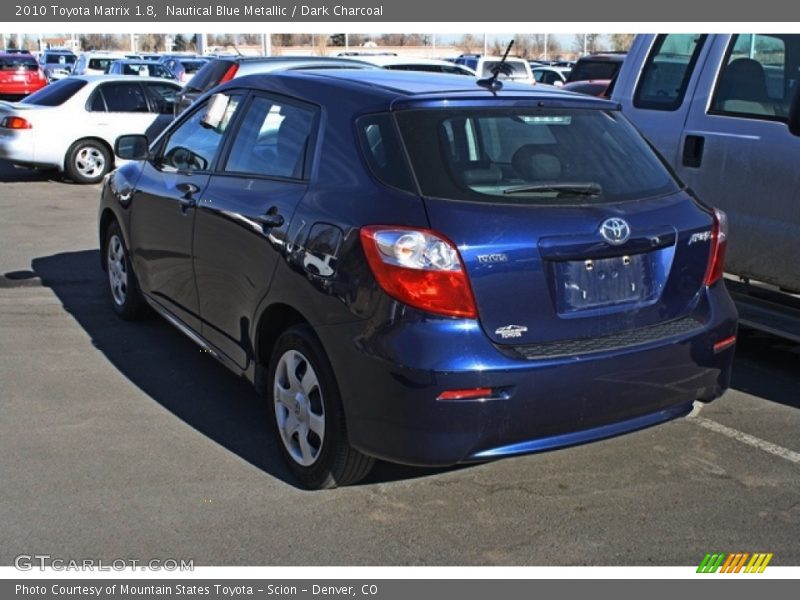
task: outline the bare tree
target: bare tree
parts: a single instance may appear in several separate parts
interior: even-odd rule
[[[590,53],[601,51],[602,47],[600,43],[600,34],[596,33],[591,33],[589,34],[576,34],[574,38],[573,45],[574,49],[579,53],[587,52]]]
[[[615,51],[628,51],[633,41],[635,34],[610,34],[611,49]]]
[[[467,54],[474,53],[477,47],[479,47],[479,43],[475,35],[467,33],[463,35],[461,39],[457,44],[457,45],[462,52]]]
[[[365,35],[359,34],[349,34],[348,38],[348,42],[350,46],[360,46],[364,44],[370,37]]]
[[[148,52],[156,52],[164,50],[165,45],[164,42],[164,36],[161,34],[143,34],[139,36],[138,47],[141,50]]]
[[[526,34],[514,34],[514,44],[511,53],[526,59],[535,58],[540,52],[540,48],[543,44],[543,40],[538,40],[538,35]],[[504,53],[507,46],[507,42],[501,45],[500,54]]]
[[[327,54],[328,34],[313,34],[313,49],[312,51],[314,55],[324,56]]]
[[[394,34],[382,34],[380,37],[380,41],[381,45],[392,46],[408,46],[423,45],[423,36],[419,34],[392,33]]]

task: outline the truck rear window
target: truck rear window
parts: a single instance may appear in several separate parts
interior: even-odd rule
[[[554,204],[580,204],[624,201],[676,192],[680,187],[668,170],[638,133],[619,112],[594,109],[466,109],[412,110],[397,112],[397,122],[423,196],[496,203]]]
[[[622,66],[622,61],[587,59],[580,59],[567,77],[569,82],[599,79],[612,79]]]

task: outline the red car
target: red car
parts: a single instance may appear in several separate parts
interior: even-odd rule
[[[47,79],[35,58],[31,54],[23,53],[12,53],[2,52],[0,56],[0,98],[8,100],[18,100],[38,90],[47,84]]]

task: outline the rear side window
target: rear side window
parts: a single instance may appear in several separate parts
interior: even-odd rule
[[[237,131],[225,167],[225,172],[302,179],[306,170],[306,163],[316,110],[308,107],[279,103],[264,97],[256,97],[248,106]]]
[[[433,197],[494,203],[547,204],[578,205],[632,200],[675,192],[679,189],[673,177],[643,139],[619,112],[587,109],[488,109],[466,108],[455,110],[410,110],[397,113],[397,120],[422,193]]]
[[[103,85],[98,88],[97,94],[102,93],[105,100],[106,110],[109,112],[149,112],[149,108],[142,88],[138,83],[112,83]]]
[[[360,118],[356,124],[361,149],[370,170],[375,177],[385,185],[414,193],[414,187],[411,175],[390,114],[378,114]]]
[[[636,108],[670,111],[677,110],[683,102],[688,84],[706,37],[698,34],[670,34],[657,36],[649,56],[642,70],[641,76],[634,95],[633,103]]]
[[[164,84],[147,82],[143,84],[152,105],[157,113],[162,114],[173,114],[177,97],[179,91],[176,87]]]
[[[800,71],[800,35],[739,34],[732,36],[725,62],[719,76],[710,111],[715,114],[783,121],[787,120],[793,92],[797,84]]]
[[[67,78],[55,82],[48,85],[38,91],[23,99],[20,103],[47,106],[59,106],[63,104],[68,100],[79,90],[87,84],[85,80],[74,78]]]

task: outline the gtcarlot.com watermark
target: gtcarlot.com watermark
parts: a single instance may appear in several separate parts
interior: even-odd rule
[[[194,560],[168,558],[164,559],[115,559],[83,558],[79,559],[55,557],[45,554],[22,554],[15,557],[14,564],[15,568],[21,571],[41,570],[66,571],[160,571],[181,572],[194,570]]]

